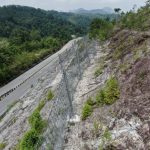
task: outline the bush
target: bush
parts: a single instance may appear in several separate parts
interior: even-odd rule
[[[106,86],[104,89],[104,98],[105,104],[111,105],[112,104],[118,99],[119,99],[120,94],[119,90],[119,86],[117,80],[116,79],[112,77],[113,78],[111,78],[107,81]]]
[[[104,99],[105,95],[104,94],[104,90],[100,90],[97,94],[96,97],[96,101],[98,105],[101,104],[101,105],[105,104]]]
[[[96,103],[92,100],[91,96],[87,101],[86,103],[91,106],[94,106],[95,104]]]
[[[110,131],[109,132],[108,128],[106,128],[102,136],[101,146],[100,144],[99,149],[99,150],[103,150],[104,148],[104,146],[106,150],[107,149],[111,149],[113,148],[106,147],[105,146],[105,144],[111,142],[112,138]]]
[[[107,127],[103,134],[103,139],[104,137],[107,141],[111,141],[112,138],[111,135],[110,131],[109,131]]]
[[[37,148],[41,142],[42,137],[40,136],[46,126],[46,121],[42,120],[42,118],[40,114],[40,112],[46,103],[46,100],[42,100],[39,104],[38,106],[29,118],[29,121],[31,128],[28,132],[26,132],[24,136],[19,145],[19,149],[18,146],[14,149],[27,150],[33,150],[37,149]]]
[[[82,113],[82,120],[86,120],[86,118],[92,114],[92,106],[86,103],[83,108]]]
[[[111,22],[104,19],[99,19],[97,18],[93,20],[90,26],[90,32],[89,34],[90,38],[97,38],[103,41],[109,38],[111,35],[113,28],[113,24]]]
[[[119,91],[119,86],[117,80],[115,78],[111,77],[106,83],[106,85],[103,89],[98,92],[96,96],[96,100],[97,104],[98,104],[105,105],[103,104],[109,105],[113,104],[117,99],[119,99],[120,92]]]
[[[45,106],[46,102],[45,100],[42,100],[39,104],[37,108],[38,111],[41,111],[44,106]]]
[[[44,120],[43,122],[42,118],[39,111],[37,110],[35,110],[29,118],[29,122],[30,124],[32,129],[34,129],[39,133],[41,133],[42,129],[43,130],[45,122],[44,124]]]
[[[149,22],[150,12],[150,8],[145,6],[145,7],[140,8],[137,12],[131,12],[133,11],[128,12],[124,15],[122,17],[120,22],[120,26],[121,28],[125,28],[141,31],[145,31],[149,30]]]
[[[49,101],[52,100],[52,99],[54,96],[53,92],[50,90],[49,89],[47,96],[47,98]]]
[[[36,130],[32,129],[27,132],[26,133],[23,138],[20,144],[20,150],[35,150],[35,147],[40,139],[40,137]]]

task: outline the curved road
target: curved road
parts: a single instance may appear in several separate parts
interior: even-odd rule
[[[68,49],[72,47],[72,46],[76,41],[80,39],[80,38],[76,39],[75,39],[68,42],[61,50],[54,54],[49,57],[37,65],[32,68],[15,79],[6,85],[1,88],[0,89],[0,96],[14,88],[19,85],[21,85],[15,89],[15,90],[5,97],[0,101],[0,116],[7,110],[10,105],[24,95],[31,87],[31,85],[35,85],[38,81],[39,78],[43,76],[42,75],[48,71],[48,69],[52,67],[54,61],[58,60],[58,55],[64,52]],[[21,84],[22,83],[24,84]]]

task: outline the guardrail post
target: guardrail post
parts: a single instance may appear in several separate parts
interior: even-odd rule
[[[69,90],[69,86],[66,72],[63,66],[61,58],[61,56],[59,53],[58,57],[59,55],[59,64],[60,64],[63,75],[65,85],[68,98],[70,107],[69,106],[70,110],[70,117],[69,115],[70,119],[73,115],[73,110],[72,101],[71,94]]]

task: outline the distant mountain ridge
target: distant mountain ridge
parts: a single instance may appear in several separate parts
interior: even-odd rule
[[[113,14],[114,12],[115,11],[111,8],[109,7],[105,7],[101,9],[96,9],[88,10],[81,8],[74,10],[70,11],[73,13],[80,14]]]

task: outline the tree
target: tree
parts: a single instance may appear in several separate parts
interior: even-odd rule
[[[146,3],[147,6],[150,6],[150,0],[147,0]]]
[[[119,8],[115,8],[114,10],[117,15],[116,16],[116,22],[117,22],[120,16],[120,13],[121,9]]]
[[[97,38],[103,41],[104,40],[106,40],[111,34],[113,27],[112,23],[109,21],[105,19],[101,19],[95,18],[97,19],[93,19],[93,20],[90,27],[90,32],[89,34],[90,38]]]
[[[132,9],[134,13],[135,13],[137,9],[137,5],[135,4],[134,4]]]
[[[117,13],[118,13],[122,10],[120,8],[116,8],[113,10]]]

